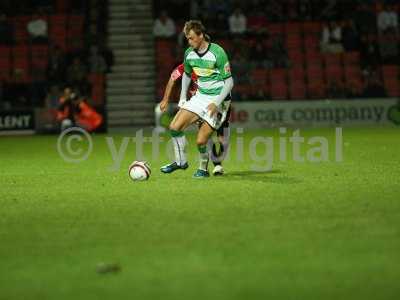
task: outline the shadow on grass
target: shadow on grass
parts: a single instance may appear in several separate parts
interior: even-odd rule
[[[228,172],[222,176],[224,179],[229,180],[253,181],[269,183],[286,184],[294,184],[303,182],[299,179],[295,178],[284,175],[276,176],[276,174],[282,174],[281,170],[272,170],[263,172],[247,170],[248,171],[238,171]]]

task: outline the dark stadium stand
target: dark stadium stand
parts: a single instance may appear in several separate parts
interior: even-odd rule
[[[0,8],[0,13],[5,15],[5,20],[0,26],[9,26],[12,35],[9,40],[0,41],[0,79],[2,83],[2,98],[0,102],[0,109],[44,107],[46,95],[54,84],[60,87],[70,84],[67,79],[67,67],[74,57],[81,57],[89,68],[88,56],[90,47],[96,45],[102,50],[105,32],[98,30],[106,20],[100,20],[92,17],[93,8],[99,10],[98,6],[100,2],[104,4],[104,1],[79,1],[54,0],[52,1],[38,1],[33,4],[26,1],[21,1],[20,6],[13,7],[10,1],[4,1]],[[89,72],[83,86],[77,86],[97,108],[103,109],[105,98],[105,74]],[[27,26],[35,17],[38,10],[41,17],[47,24],[47,36],[44,40],[36,41],[30,37]],[[60,50],[62,64],[58,66],[59,78],[53,76],[49,65],[52,61],[52,52],[55,47]],[[23,96],[27,98],[21,103],[15,100],[22,95],[15,94],[15,85],[24,85],[28,91],[33,91]],[[90,24],[95,24],[96,32],[90,31]],[[94,44],[93,37],[97,38],[98,42]],[[89,90],[85,90],[85,85],[90,86]],[[101,9],[108,9],[105,4]],[[92,9],[89,5],[95,5]]]
[[[349,1],[337,1],[336,11],[332,10],[326,18],[315,6],[310,20],[304,20],[299,16],[292,19],[282,16],[279,22],[272,22],[262,15],[263,9],[254,14],[254,9],[240,2],[227,1],[228,8],[222,12],[228,18],[236,4],[242,7],[247,19],[247,32],[242,35],[230,35],[227,23],[224,32],[219,32],[213,29],[213,20],[211,11],[202,12],[208,30],[217,34],[211,39],[225,48],[230,58],[235,81],[234,93],[236,100],[255,100],[260,93],[265,95],[264,99],[277,100],[290,99],[294,100],[301,99],[345,98],[377,96],[367,94],[369,82],[384,86],[385,96],[400,97],[400,81],[398,67],[400,63],[400,39],[399,30],[392,34],[380,33],[376,25],[376,19],[383,8],[383,1],[353,2],[352,7],[348,7]],[[375,24],[371,30],[362,18],[363,14],[357,12],[354,17],[357,41],[350,40],[349,50],[338,53],[323,53],[320,46],[323,29],[327,21],[336,20],[344,28],[353,17],[350,9],[367,10],[366,16],[374,17],[367,22]],[[176,39],[157,39],[155,45],[158,71],[157,86],[157,96],[161,97],[170,71],[183,60],[183,55],[178,55]],[[261,42],[265,50],[265,56],[271,56],[272,66],[261,66],[254,63],[248,49]],[[384,60],[380,55],[382,43],[388,40],[397,43],[397,56]],[[239,56],[244,56],[248,67],[238,70],[237,65],[242,66],[237,60]],[[184,21],[178,14],[176,20],[178,38]],[[274,47],[279,47],[279,39],[283,41],[281,57],[276,57]],[[298,3],[302,1],[271,1],[284,7],[284,3]],[[368,53],[370,47],[375,40],[377,53]],[[394,4],[394,8],[398,16],[400,4]],[[324,7],[324,1],[320,1],[321,11]],[[368,58],[372,55],[377,62]],[[170,10],[173,18],[175,12]]]

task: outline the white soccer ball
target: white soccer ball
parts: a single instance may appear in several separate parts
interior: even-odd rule
[[[151,171],[149,165],[145,162],[139,161],[135,161],[129,166],[128,173],[130,178],[134,181],[142,181],[146,180],[150,177]]]

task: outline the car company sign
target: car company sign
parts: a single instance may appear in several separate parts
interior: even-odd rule
[[[395,99],[365,99],[361,100],[346,100],[298,101],[254,102],[234,102],[231,117],[232,126],[239,127],[257,128],[268,127],[291,126],[340,126],[363,125],[387,125],[389,124],[400,125],[400,103]]]

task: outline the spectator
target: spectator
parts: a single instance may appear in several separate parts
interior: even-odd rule
[[[162,11],[159,18],[155,20],[154,26],[153,29],[153,33],[155,37],[160,37],[169,38],[175,35],[176,30],[174,21],[170,18],[169,18],[167,13],[166,11]]]
[[[55,84],[54,84],[52,85],[51,85],[48,91],[47,95],[45,99],[45,108],[52,109],[57,109],[59,105],[59,100],[61,91],[59,86]]]
[[[308,21],[312,19],[312,8],[311,1],[309,0],[300,0],[298,6],[299,15],[299,19],[303,21]]]
[[[212,22],[213,26],[211,27],[209,33],[210,31],[211,36],[216,37],[214,38],[225,37],[225,34],[228,30],[228,25],[227,20],[224,14],[220,13],[218,13],[215,20]]]
[[[107,65],[105,60],[103,56],[99,53],[98,48],[97,46],[91,46],[90,51],[90,55],[88,59],[90,71],[92,73],[105,73],[107,70]]]
[[[250,58],[254,67],[256,68],[259,67],[270,69],[274,66],[272,59],[270,56],[270,51],[268,51],[264,45],[262,40],[261,39],[256,41],[256,42],[253,46],[250,51]]]
[[[229,18],[229,30],[231,34],[236,35],[240,35],[245,33],[247,29],[247,19],[245,15],[242,12],[240,8],[236,8],[234,12]]]
[[[251,95],[251,99],[257,101],[264,101],[268,99],[269,97],[270,96],[266,95],[264,89],[260,88],[256,88],[252,90],[256,92],[255,93]]]
[[[360,35],[364,34],[368,34],[376,32],[376,16],[369,5],[363,2],[357,7],[356,13],[355,11],[354,15],[354,19],[353,19],[356,25],[358,31]]]
[[[65,57],[60,47],[56,46],[54,46],[50,48],[49,59],[47,73],[47,77],[50,82],[57,84],[64,82],[65,78],[66,65],[65,62]]]
[[[101,37],[98,32],[96,24],[91,24],[90,23],[89,28],[86,32],[85,37],[85,43],[87,47],[89,46],[97,43]]]
[[[43,14],[42,10],[40,8],[33,16],[31,21],[27,24],[27,30],[30,35],[31,41],[34,43],[47,43],[48,41],[48,27],[46,18]]]
[[[205,1],[204,9],[206,10],[206,14],[210,15],[211,19],[215,19],[215,17],[219,14],[223,14],[226,19],[228,15],[230,10],[231,10],[229,1],[223,0],[213,0],[211,1]]]
[[[342,29],[340,26],[337,22],[332,21],[328,23],[328,24],[324,26],[322,34],[321,47],[321,52],[328,53],[339,53],[343,52],[342,39]]]
[[[268,22],[266,17],[263,11],[259,10],[255,10],[253,14],[248,18],[247,26],[249,33],[256,35],[265,35],[267,32],[267,26]]]
[[[272,60],[275,68],[284,68],[288,67],[289,63],[287,51],[284,45],[284,39],[282,35],[278,35],[273,37],[270,51]]]
[[[10,23],[7,18],[7,15],[4,13],[0,13],[0,45],[12,45],[13,43],[13,34],[14,36],[13,30],[14,32],[13,27]]]
[[[24,74],[23,70],[15,69],[13,73],[11,82],[8,86],[7,92],[7,96],[11,103],[11,108],[29,108],[31,107],[29,91],[28,87],[24,79]]]
[[[347,83],[346,90],[346,98],[351,99],[360,98],[362,95],[362,88],[359,88],[357,83],[353,82],[351,82],[351,81]]]
[[[265,15],[269,22],[270,21],[275,22],[286,21],[286,15],[284,12],[283,1],[270,0],[268,4],[269,5],[264,6],[266,7]],[[261,12],[264,14],[260,9],[260,6],[255,6],[255,11],[257,12]]]
[[[327,90],[327,97],[331,99],[343,99],[346,97],[346,93],[344,89],[340,86],[336,80],[331,80],[329,83]]]
[[[370,35],[363,35],[361,38],[360,54],[361,56],[361,66],[364,70],[370,66],[374,67],[379,64],[380,60],[380,55],[379,48],[378,44],[376,40],[376,36],[372,34],[368,34]]]
[[[59,105],[57,113],[57,120],[60,122],[62,131],[70,127],[77,126],[81,127],[90,132],[92,132],[101,126],[103,121],[103,117],[87,104],[84,98],[81,97],[77,92],[72,90],[71,88],[67,87],[64,91],[63,97],[60,98]]]
[[[78,84],[78,85],[85,81],[87,77],[87,70],[86,66],[82,63],[80,58],[76,56],[73,60],[72,64],[67,68],[67,79],[68,83],[74,85],[74,84]]]
[[[170,12],[170,16],[175,22],[177,21],[181,21],[187,19],[188,14],[190,10],[191,2],[192,1],[184,0],[171,0],[167,1],[151,1],[153,2],[156,9],[155,11],[159,12],[166,9]]]
[[[10,104],[8,101],[7,93],[8,89],[7,84],[4,80],[0,80],[0,110],[6,110],[11,108]]]
[[[390,31],[386,31],[384,35],[380,37],[379,44],[381,58],[383,63],[386,64],[398,64],[400,63],[399,58],[399,45],[396,34]]]
[[[342,40],[343,46],[345,51],[355,51],[359,49],[359,38],[357,30],[354,24],[353,20],[349,19],[347,21],[346,20],[342,29]]]
[[[336,20],[338,17],[338,12],[339,8],[338,1],[336,0],[326,0],[325,6],[322,9],[321,13],[319,17],[322,20],[328,20],[326,19],[332,20]],[[322,5],[324,4],[322,3],[321,3]]]
[[[40,70],[33,70],[32,73],[32,80],[29,85],[30,99],[31,103],[33,107],[41,107],[43,106],[43,102],[46,96],[46,91],[48,83],[46,80],[45,76],[45,72],[44,72]]]
[[[104,42],[99,45],[99,50],[101,54],[104,58],[107,65],[107,71],[105,72],[110,72],[112,67],[114,63],[114,56],[113,51],[109,48],[105,42]]]
[[[298,20],[299,16],[299,4],[297,0],[287,0],[286,7],[287,14],[288,18],[288,20],[293,21]]]
[[[232,71],[233,69],[236,75],[235,77],[235,81],[239,84],[245,84],[249,83],[249,65],[247,60],[244,55],[240,52],[236,52],[232,60]]]
[[[384,9],[378,14],[377,23],[378,30],[380,34],[383,34],[389,32],[387,31],[392,31],[397,33],[398,29],[398,17],[396,11],[392,8],[393,7],[388,5],[384,5]]]
[[[363,96],[368,98],[387,97],[386,92],[383,85],[378,76],[370,76],[367,82],[363,92]]]

